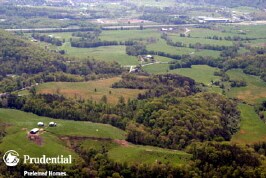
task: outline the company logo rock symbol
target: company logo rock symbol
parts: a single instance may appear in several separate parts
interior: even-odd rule
[[[6,165],[9,166],[16,166],[19,162],[19,155],[16,151],[12,150],[7,151],[5,154],[4,153],[3,159]]]

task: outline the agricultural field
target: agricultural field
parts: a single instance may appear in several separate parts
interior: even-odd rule
[[[198,43],[205,44],[213,45],[226,46],[231,46],[234,44],[230,41],[222,40],[215,40],[203,38],[197,37],[193,38],[191,37],[180,37],[180,35],[175,33],[169,33],[168,35],[173,41],[174,42],[182,42],[182,43],[187,45],[188,46],[190,44],[194,44]]]
[[[186,163],[191,157],[191,155],[181,151],[164,149],[156,147],[148,146],[141,146],[132,144],[125,141],[123,142],[119,140],[117,140],[114,142],[108,141],[86,140],[81,145],[82,149],[88,150],[89,149],[101,150],[103,146],[104,147],[108,150],[108,157],[116,162],[123,163],[132,164],[136,163],[147,164],[157,163],[156,162],[168,163],[172,164],[176,166]]]
[[[102,32],[99,37],[103,42],[105,40],[110,41],[123,41],[139,39],[156,38],[160,38],[160,31],[156,29],[148,29],[144,30],[112,30],[102,31]]]
[[[64,44],[61,49],[65,50],[67,55],[74,57],[83,58],[87,58],[99,60],[109,62],[115,61],[122,65],[135,65],[139,64],[137,57],[127,55],[125,49],[127,47],[123,46],[108,46],[93,48],[77,48],[71,47],[70,42],[69,44],[68,42]]]
[[[83,99],[91,99],[95,101],[100,101],[104,94],[107,98],[107,102],[112,104],[116,104],[121,96],[125,97],[126,102],[129,98],[135,98],[137,97],[139,93],[143,93],[146,90],[131,89],[117,88],[113,88],[111,87],[113,83],[120,81],[122,79],[119,77],[113,77],[115,78],[103,79],[94,81],[82,82],[55,82],[45,83],[38,86],[37,87],[37,93],[48,93],[61,94],[67,97],[78,99],[82,98]]]
[[[266,141],[266,127],[265,123],[261,120],[255,112],[253,107],[246,104],[240,104],[239,107],[238,107],[241,113],[241,118],[240,129],[233,137],[231,141],[231,142],[235,143],[246,144],[250,144],[259,142]]]
[[[204,56],[208,56],[215,57],[215,58],[220,56],[220,52],[219,51],[209,50],[198,50],[186,47],[176,47],[167,45],[166,41],[165,41],[162,39],[158,39],[156,43],[149,44],[147,45],[147,49],[151,51],[159,51],[167,53],[174,55],[187,55]],[[195,43],[197,42],[195,39]]]
[[[211,81],[215,81],[220,80],[220,77],[218,76],[214,76],[214,72],[220,70],[217,68],[215,68],[204,65],[193,65],[192,68],[186,68],[171,70],[170,73],[176,73],[185,76],[189,77],[195,80],[196,82],[205,84],[206,85],[211,85]]]
[[[143,70],[149,73],[154,74],[159,74],[168,73],[170,71],[169,68],[169,64],[152,64],[154,65],[150,65],[142,67]]]
[[[245,74],[242,70],[229,70],[227,73],[232,80],[244,80],[247,84],[247,86],[243,87],[232,88],[227,92],[227,96],[231,97],[235,97],[251,104],[259,103],[260,102],[266,99],[266,83],[261,80],[258,76],[254,76]]]

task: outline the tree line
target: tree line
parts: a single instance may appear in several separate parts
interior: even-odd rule
[[[34,39],[44,42],[52,44],[58,46],[62,46],[62,45],[65,41],[63,38],[62,42],[60,39],[50,36],[44,35],[33,33],[32,36]]]

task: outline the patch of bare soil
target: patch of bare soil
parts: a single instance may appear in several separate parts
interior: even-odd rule
[[[129,147],[130,145],[128,144],[130,143],[125,140],[121,140],[115,139],[114,142],[120,145],[125,147]]]
[[[240,130],[240,134],[246,134],[246,131],[244,130]]]
[[[106,141],[111,141],[111,139],[107,138],[99,138],[95,137],[79,136],[63,136],[59,137],[59,138],[66,143],[67,147],[72,148],[70,149],[74,149],[77,145],[79,145],[80,142],[87,140],[91,140]]]
[[[32,134],[28,133],[28,138],[31,142],[32,141],[39,146],[42,146],[43,145],[43,141],[42,137],[41,137],[37,134]]]

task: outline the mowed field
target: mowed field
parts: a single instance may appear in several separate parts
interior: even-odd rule
[[[115,61],[122,65],[135,65],[139,64],[137,57],[133,56],[130,56],[126,54],[126,47],[124,46],[106,46],[94,48],[79,48],[71,47],[70,43],[68,42],[67,42],[59,49],[61,49],[65,50],[67,55],[74,57],[83,58],[87,58],[99,60],[109,62]]]
[[[169,163],[175,165],[175,166],[186,163],[191,157],[191,155],[181,151],[164,149],[156,147],[150,146],[144,146],[136,145],[126,142],[122,142],[118,140],[114,142],[108,141],[86,140],[81,145],[82,149],[86,150],[93,149],[99,150],[103,147],[104,147],[108,150],[108,154],[109,158],[117,162],[122,163],[134,164],[135,163],[148,164],[157,163],[155,162]]]
[[[112,84],[121,80],[121,78],[119,77],[113,77],[115,78],[103,79],[94,81],[82,82],[55,82],[45,83],[38,86],[37,87],[37,93],[46,93],[61,94],[67,97],[78,99],[91,99],[95,101],[100,101],[104,94],[107,98],[107,102],[112,104],[116,104],[121,96],[125,97],[126,102],[129,98],[136,98],[140,92],[141,93],[145,92],[145,90],[132,89],[116,88],[111,88]]]
[[[154,43],[147,45],[147,49],[151,51],[158,51],[168,53],[174,55],[189,55],[200,56],[204,56],[219,57],[220,53],[220,51],[208,50],[196,50],[191,48],[185,47],[176,47],[167,45],[166,41],[165,41],[162,39],[157,39],[159,40],[155,43]],[[195,39],[195,43],[200,42],[200,39],[196,40]]]
[[[123,163],[126,162],[130,164],[139,163],[154,163],[158,161],[175,165],[183,164],[192,157],[188,154],[181,151],[171,150],[148,146],[135,145],[125,141],[125,132],[109,125],[87,122],[56,119],[38,116],[30,113],[26,113],[21,111],[8,109],[0,109],[0,124],[5,127],[6,133],[5,137],[1,140],[0,147],[0,151],[3,153],[9,150],[16,150],[20,155],[24,155],[24,154],[37,157],[44,155],[54,157],[61,155],[67,156],[71,154],[74,161],[83,161],[69,146],[67,138],[70,137],[77,139],[75,142],[80,142],[82,149],[92,149],[101,150],[103,145],[108,151],[108,157],[114,161]],[[27,136],[29,130],[36,127],[38,121],[42,121],[46,125],[38,135],[38,142],[35,140],[30,140]],[[57,122],[57,127],[47,127],[47,124],[51,121]]]
[[[231,97],[235,97],[242,100],[247,102],[251,104],[254,104],[262,101],[266,99],[266,83],[261,80],[258,76],[254,76],[245,74],[242,70],[229,70],[227,73],[232,80],[242,80],[246,81],[247,85],[248,86],[244,87],[231,88],[229,92],[227,92],[227,96]]]
[[[238,107],[241,112],[241,118],[240,129],[232,138],[231,142],[235,143],[246,144],[250,144],[259,142],[266,141],[266,127],[265,123],[261,120],[255,112],[253,107],[246,104],[240,104]]]

